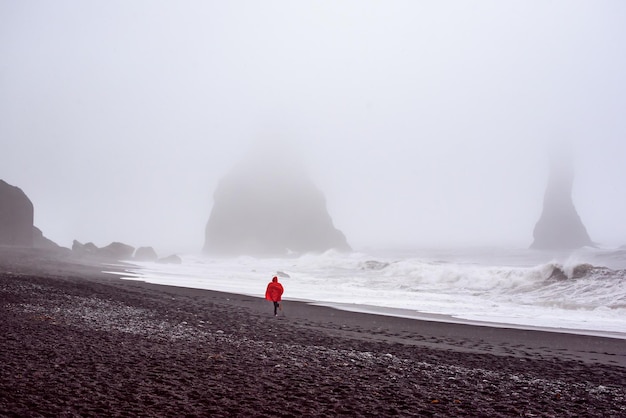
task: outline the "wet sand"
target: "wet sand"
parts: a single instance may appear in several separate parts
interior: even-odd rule
[[[381,416],[569,416],[626,417],[626,341],[619,339],[425,321],[345,311],[298,302],[285,302],[281,315],[274,318],[271,303],[255,297],[122,280],[106,273],[94,262],[82,262],[35,251],[0,250],[0,416]]]

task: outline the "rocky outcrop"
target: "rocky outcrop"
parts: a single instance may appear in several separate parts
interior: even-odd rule
[[[159,258],[156,252],[153,248],[154,247],[140,247],[135,251],[134,258],[135,260],[140,261],[155,261]]]
[[[114,242],[105,247],[99,248],[91,242],[83,244],[75,240],[74,239],[72,247],[72,253],[77,256],[82,257],[93,257],[111,260],[131,260],[134,252],[135,252],[135,248],[126,244],[118,242]]]
[[[20,188],[11,185],[0,179],[0,245],[31,247],[33,246],[33,227],[34,211],[32,202]]]
[[[166,264],[182,264],[182,259],[177,255],[173,254],[173,255],[168,256],[157,260],[157,263]]]
[[[119,242],[114,242],[99,249],[98,253],[104,257],[119,260],[131,260],[135,251],[135,247]]]
[[[74,239],[72,247],[72,252],[77,255],[97,255],[98,247],[94,244],[90,242],[85,244],[83,244]]]
[[[250,158],[221,180],[214,194],[214,204],[206,227],[204,252],[213,254],[234,255],[286,255],[291,253],[322,252],[329,249],[350,250],[344,234],[333,226],[332,220],[327,210],[324,195],[302,171],[296,162],[273,155],[264,155]]]
[[[60,250],[67,251],[67,249],[61,247],[43,235],[42,231],[33,224],[34,214],[34,207],[28,196],[19,188],[11,185],[0,179],[0,245],[34,248],[53,251]]]
[[[51,240],[45,237],[40,229],[34,226],[33,226],[32,230],[33,238],[33,247],[48,250],[58,250],[62,248],[57,244]],[[69,249],[63,248],[64,251],[67,251]]]
[[[542,214],[534,229],[534,241],[530,247],[534,249],[551,250],[563,250],[579,248],[585,246],[592,246],[593,244],[577,212],[572,199],[573,171],[570,161],[565,157],[559,160],[553,159],[548,184],[545,194]]]
[[[594,271],[594,269],[600,270],[604,270],[606,268],[597,268],[590,264],[582,264],[574,267],[568,274],[563,268],[559,266],[555,266],[551,274],[548,279],[551,280],[562,281],[570,279],[577,279],[582,278],[587,276]]]

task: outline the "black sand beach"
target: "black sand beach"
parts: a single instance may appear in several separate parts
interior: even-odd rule
[[[0,250],[0,415],[20,417],[61,416],[421,416],[446,417],[457,416],[626,417],[626,340],[536,331],[530,331],[422,321],[342,311],[295,302],[285,302],[284,316],[273,317],[271,303],[253,297],[119,280],[113,275],[100,273],[101,267],[32,251]]]

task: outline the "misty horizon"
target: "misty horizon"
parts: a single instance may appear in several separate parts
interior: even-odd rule
[[[572,200],[592,240],[602,246],[626,245],[624,182],[626,178],[626,119],[621,115],[626,107],[626,5],[620,2],[477,3],[415,4],[411,2],[284,2],[232,4],[193,2],[183,4],[48,2],[0,2],[0,179],[23,190],[34,204],[34,224],[59,245],[70,247],[74,239],[103,246],[115,241],[167,251],[200,252],[218,183],[258,145],[276,139],[303,161],[302,169],[324,196],[333,225],[345,235],[351,248],[475,246],[530,246],[541,213],[554,147],[571,156],[574,173]],[[284,159],[267,156],[266,164],[279,167]]]

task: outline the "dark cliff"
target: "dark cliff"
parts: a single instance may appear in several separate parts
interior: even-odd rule
[[[31,247],[33,246],[33,227],[34,211],[32,202],[20,188],[11,185],[0,179],[0,245]]]

